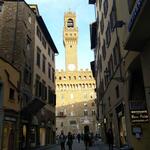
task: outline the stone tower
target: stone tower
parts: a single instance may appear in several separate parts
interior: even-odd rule
[[[63,39],[65,50],[65,67],[66,71],[76,71],[78,70],[77,55],[77,51],[78,35],[78,28],[76,24],[76,17],[75,13],[68,11],[70,12],[65,13],[64,18],[64,29],[63,38],[65,39]]]

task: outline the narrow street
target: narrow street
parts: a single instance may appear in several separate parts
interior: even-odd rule
[[[96,143],[92,146],[88,148],[90,149],[87,150],[108,150],[108,148],[109,150],[108,145],[104,144],[103,143],[98,141],[99,142],[94,142]],[[75,139],[74,141],[72,150],[85,150],[85,147],[83,142],[82,140],[79,144]],[[60,150],[60,145],[54,145],[53,147],[38,149],[36,150]],[[66,145],[66,150],[68,150],[68,148]],[[116,149],[114,148],[114,150],[118,150]]]

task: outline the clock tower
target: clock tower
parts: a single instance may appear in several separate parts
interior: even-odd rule
[[[78,28],[76,24],[76,17],[75,13],[74,13],[70,11],[66,13],[65,12],[64,19],[64,24],[63,39],[65,50],[65,67],[66,71],[77,71],[78,67],[77,69],[77,50],[78,34]]]

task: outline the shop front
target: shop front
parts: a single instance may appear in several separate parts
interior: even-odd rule
[[[117,118],[118,122],[119,134],[120,147],[121,147],[127,144],[127,135],[126,124],[124,112],[124,108],[122,103],[116,108]]]

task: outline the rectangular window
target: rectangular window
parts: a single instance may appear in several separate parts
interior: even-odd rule
[[[48,48],[48,54],[50,57],[51,54],[51,50],[49,46]]]
[[[120,52],[119,43],[117,41],[113,49],[113,58],[114,66],[118,67],[117,66],[119,65],[120,61]]]
[[[88,111],[86,110],[84,110],[84,116],[88,116]]]
[[[108,8],[108,0],[105,0],[103,5],[104,9],[104,16],[106,17],[107,16]]]
[[[44,74],[45,73],[46,67],[46,58],[43,54],[42,66],[42,70]]]
[[[2,12],[3,4],[4,2],[0,0],[0,12]]]
[[[41,42],[41,32],[38,26],[37,25],[37,30],[36,31],[37,35]]]
[[[11,100],[15,100],[15,90],[11,88],[10,87],[9,94],[9,99]]]
[[[54,51],[52,54],[52,59],[54,62],[55,56]]]
[[[106,57],[106,49],[105,44],[105,40],[103,40],[102,53],[104,61]]]
[[[119,86],[117,85],[115,89],[116,93],[116,98],[119,98],[120,96],[119,90]]]
[[[30,40],[29,36],[27,36],[26,45],[26,51],[30,57],[31,44],[31,38]]]
[[[108,21],[108,24],[106,32],[106,46],[109,47],[111,39],[110,24]]]
[[[52,80],[54,84],[55,78],[55,71],[53,67],[52,70]]]
[[[104,28],[104,18],[102,13],[101,21],[100,22],[101,34],[103,34]]]
[[[35,87],[35,94],[37,97],[41,97],[41,85],[40,78],[37,74],[36,76]]]
[[[113,75],[114,70],[113,66],[113,62],[112,55],[111,55],[109,60],[108,63],[109,76],[110,79]]]
[[[42,94],[41,95],[43,100],[46,100],[47,98],[47,91],[46,82],[44,81],[42,81],[41,86]]]
[[[31,67],[27,65],[25,65],[24,72],[24,82],[27,84],[31,84]]]
[[[48,77],[51,81],[51,66],[52,65],[48,64]]]
[[[42,35],[42,44],[46,50],[46,41],[44,37]]]
[[[100,71],[101,73],[102,69],[102,56],[100,55],[99,59]]]
[[[41,51],[37,46],[37,61],[36,62],[38,67],[40,68],[41,55]]]

